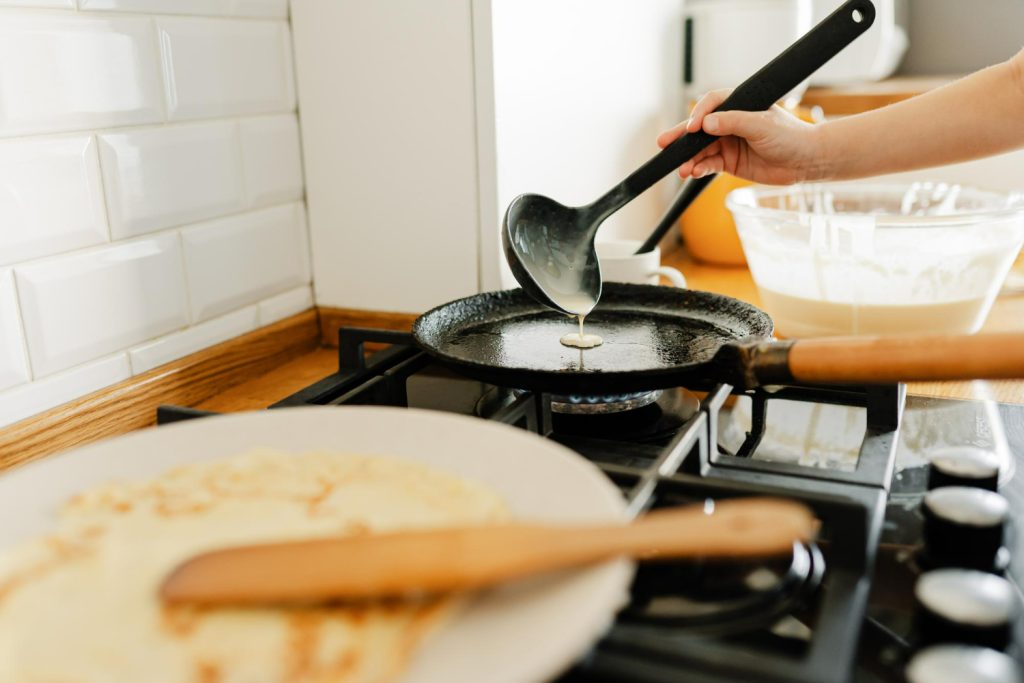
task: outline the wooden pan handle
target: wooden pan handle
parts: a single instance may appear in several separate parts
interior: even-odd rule
[[[917,335],[882,337],[843,337],[801,340],[757,345],[747,356],[749,364],[746,375],[755,377],[760,384],[781,383],[791,381],[825,384],[1024,378],[1024,336],[1016,332],[978,335]]]

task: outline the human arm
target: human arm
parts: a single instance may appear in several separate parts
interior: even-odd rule
[[[1024,147],[1024,50],[1011,59],[924,94],[884,108],[814,126],[801,122],[777,106],[765,112],[712,112],[725,98],[729,91],[713,91],[699,101],[690,119],[658,137],[658,143],[663,147],[683,133],[702,129],[721,138],[679,169],[682,176],[698,176],[723,171],[758,182],[778,185],[804,181],[850,179],[964,161]]]

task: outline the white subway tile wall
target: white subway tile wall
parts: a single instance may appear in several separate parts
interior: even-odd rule
[[[263,301],[259,305],[259,318],[262,324],[266,325],[280,320],[312,307],[314,302],[312,288],[307,285]]]
[[[58,137],[35,137],[0,142],[0,265],[24,261],[39,257],[103,243],[109,239],[95,138],[90,134]]]
[[[0,0],[0,427],[313,306],[287,0],[9,0]]]
[[[16,293],[12,271],[8,269],[0,269],[0,391],[29,381],[29,373],[24,341],[22,333]]]
[[[253,206],[263,206],[300,199],[304,190],[297,120],[292,116],[275,116],[247,119],[240,122],[243,168],[249,204]]]
[[[17,267],[15,271],[31,365],[35,377],[43,377],[186,326],[189,321],[180,243],[177,234],[168,233],[155,237],[125,242]]]
[[[75,6],[75,0],[0,0],[0,7],[21,7],[44,8],[56,8],[73,9]]]
[[[301,204],[291,204],[225,218],[186,229],[181,233],[193,320],[200,322],[310,281],[309,256],[305,238],[305,222]]]
[[[286,111],[295,108],[295,96],[287,25],[282,22],[264,22],[200,19],[159,18],[157,22],[163,59],[168,116],[172,120]]]
[[[122,239],[242,210],[244,203],[237,124],[231,120],[198,124],[144,129],[99,135],[103,175],[112,239]]]
[[[19,12],[6,12],[0,19],[0,136],[37,134],[111,126],[156,123],[164,119],[163,95],[156,35],[149,18],[106,18],[67,14]]]
[[[79,0],[79,8],[87,10],[111,10],[127,12],[142,12],[176,14],[222,16],[243,16],[261,18],[288,18],[288,0]],[[54,3],[58,0],[38,0],[42,2]],[[65,4],[73,4],[73,0],[66,0]],[[33,0],[22,0],[29,3]]]
[[[24,419],[49,408],[69,401],[129,378],[131,374],[127,353],[120,353],[113,356],[86,364],[44,379],[19,386],[12,390],[0,394],[0,414],[8,424]]]
[[[254,330],[259,324],[259,311],[257,306],[249,306],[185,330],[136,347],[129,352],[132,370],[136,374],[144,372],[202,349]]]

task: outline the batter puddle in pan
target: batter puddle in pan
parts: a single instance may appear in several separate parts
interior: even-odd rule
[[[571,333],[563,335],[560,339],[560,343],[564,346],[581,349],[590,349],[599,346],[603,343],[603,339],[598,334],[584,334],[584,320],[585,316],[578,314],[579,330],[578,334]]]
[[[709,322],[667,315],[634,315],[627,312],[610,311],[602,312],[595,311],[588,319],[588,332],[603,338],[603,345],[585,350],[585,367],[581,363],[579,349],[568,348],[559,342],[565,331],[565,318],[555,313],[545,312],[489,321],[465,327],[449,338],[440,350],[457,358],[514,368],[562,371],[627,371],[709,361],[721,344],[734,338],[732,333]],[[577,332],[566,336],[578,337]]]

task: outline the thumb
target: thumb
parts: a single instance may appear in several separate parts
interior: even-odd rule
[[[768,124],[761,112],[753,112],[734,110],[711,113],[705,117],[703,124],[704,131],[713,135],[720,136],[732,135],[746,139],[756,139],[764,137],[768,131]]]

